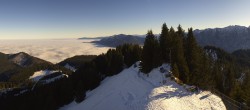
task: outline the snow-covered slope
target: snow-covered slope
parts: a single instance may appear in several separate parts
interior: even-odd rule
[[[35,72],[35,73],[31,76],[28,78],[32,80],[35,82],[39,81],[39,80],[45,76],[58,72],[60,72],[58,70],[54,71],[48,70],[43,70]]]
[[[155,69],[150,72],[148,77],[143,74],[138,72],[138,68],[131,67],[124,70],[117,75],[107,78],[103,81],[101,85],[92,91],[87,93],[86,98],[84,101],[78,104],[74,102],[61,108],[61,110],[202,110],[206,110],[210,109],[217,110],[226,110],[225,106],[220,98],[207,91],[201,91],[197,93],[187,91],[185,88],[171,80],[170,78],[165,78],[165,74],[168,74],[168,72],[164,73],[164,74],[159,71],[160,67]],[[169,65],[163,65],[162,67],[169,70]]]
[[[67,65],[66,63],[64,67],[74,72],[77,70],[76,68],[72,66],[67,63]]]

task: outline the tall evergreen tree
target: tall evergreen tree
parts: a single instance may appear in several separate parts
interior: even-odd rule
[[[195,78],[199,77],[199,73],[203,72],[202,71],[202,67],[201,64],[202,64],[201,60],[205,60],[206,59],[202,59],[202,51],[200,47],[199,47],[193,34],[193,31],[191,27],[189,30],[188,28],[188,32],[186,42],[186,52],[185,54],[187,63],[190,71],[190,76],[188,76],[193,78],[191,79],[197,79]],[[191,83],[195,83],[195,80],[192,80]]]
[[[199,65],[199,72],[196,77],[193,77],[191,78],[197,80],[192,83],[204,89],[207,89],[215,87],[212,85],[215,85],[215,73],[213,73],[212,64],[212,60],[210,60],[210,59],[205,52],[202,52],[201,61],[198,63],[201,63],[201,65]],[[190,73],[191,75],[191,72]]]
[[[185,39],[185,31],[180,24],[177,28],[177,32],[176,32],[178,36],[182,38],[183,39]]]
[[[108,60],[106,54],[102,54],[98,55],[93,61],[95,62],[97,68],[100,73],[100,74],[105,75],[106,75],[107,71],[108,64]]]
[[[162,26],[162,30],[160,35],[159,40],[161,50],[162,58],[163,62],[170,62],[169,53],[170,55],[170,50],[168,49],[170,49],[168,44],[169,40],[168,42],[169,38],[168,39],[169,35],[169,30],[165,22]]]
[[[109,49],[107,53],[108,64],[107,71],[107,75],[110,76],[117,74],[122,71],[124,62],[124,60],[123,56],[121,52],[116,50],[117,49]]]
[[[173,27],[171,27],[169,31],[169,37],[167,37],[167,45],[169,46],[167,46],[169,49],[169,53],[170,51],[169,56],[169,61],[172,66],[173,64],[174,55],[173,57],[174,53],[173,55],[174,52],[174,47],[173,49],[174,45],[174,40],[176,36],[176,35],[175,31]]]
[[[176,33],[172,33],[173,29],[170,29],[171,36],[172,40],[172,48],[171,55],[172,57],[171,66],[173,66],[175,62],[176,63],[179,70],[179,77],[180,75],[179,79],[180,79],[184,82],[188,82],[189,80],[189,76],[188,78],[189,71],[186,60],[184,55],[183,40],[182,36],[179,35],[184,35],[184,32],[184,31],[177,31]],[[183,32],[182,34],[179,32]]]
[[[143,47],[142,56],[141,71],[147,74],[148,73],[155,67],[159,66],[160,64],[160,60],[159,53],[156,52],[159,52],[159,44],[157,39],[154,35],[152,31],[153,30],[149,30],[145,39],[144,45]]]
[[[142,49],[138,44],[123,44],[125,45],[121,45],[117,47],[116,46],[116,50],[121,52],[123,55],[124,59],[124,63],[125,63],[127,67],[129,67],[137,61],[139,61],[141,59],[141,55]]]

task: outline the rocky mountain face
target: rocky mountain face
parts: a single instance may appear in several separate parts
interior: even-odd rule
[[[227,51],[228,52],[232,52],[239,49],[249,49],[250,47],[250,27],[247,27],[235,25],[236,26],[230,26],[223,28],[216,28],[212,29],[210,28],[203,30],[194,30],[194,33],[199,44],[203,46],[209,45],[210,46],[215,46],[223,49]]]

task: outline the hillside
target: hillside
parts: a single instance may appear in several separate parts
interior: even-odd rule
[[[232,55],[236,58],[237,58],[238,63],[241,65],[245,65],[249,67],[250,67],[250,49],[244,49],[246,50],[241,49],[239,50],[237,50],[232,53]]]
[[[12,75],[21,68],[22,67],[20,67],[17,65],[13,63],[8,60],[8,55],[0,52],[0,81],[5,81],[9,79],[11,75]]]
[[[194,34],[196,38],[198,43],[203,46],[209,45],[211,46],[215,46],[223,49],[229,52],[232,52],[239,49],[249,49],[250,47],[250,27],[247,27],[235,25],[236,26],[229,26],[222,28],[210,28],[202,30],[194,30]]]
[[[21,52],[20,53],[12,54],[8,54],[0,53],[0,81],[8,81],[8,80],[13,78],[15,75],[19,75],[23,72],[21,71],[27,70],[36,66],[41,65],[52,65],[52,63],[46,61],[29,55],[27,53]]]
[[[81,67],[79,66],[81,66],[86,62],[88,62],[92,60],[97,56],[95,55],[76,55],[78,56],[74,56],[66,59],[58,63],[58,65],[63,66],[69,69],[71,68],[71,69],[75,68],[76,69]]]
[[[36,73],[36,72],[45,70],[46,71],[57,71],[57,73],[64,74],[70,74],[73,72],[69,70],[63,67],[64,66],[55,65],[49,62],[32,56],[26,53],[22,52],[14,54],[8,54],[0,53],[0,90],[8,88],[13,88],[26,87],[30,82],[30,77]],[[52,78],[55,76],[51,77]]]
[[[192,92],[188,91],[182,86],[176,83],[169,78],[163,77],[170,73],[162,73],[159,71],[161,67],[168,71],[169,69],[169,65],[164,65],[151,71],[148,77],[142,73],[138,73],[139,68],[132,66],[129,68],[124,70],[117,75],[104,79],[99,87],[87,93],[86,98],[84,101],[78,104],[75,102],[61,108],[60,110],[81,110],[79,109],[88,110],[140,110],[144,109],[149,110],[188,110],[192,109],[194,110],[203,109],[224,110],[226,109],[223,103],[220,98],[207,91]],[[189,86],[185,86],[186,88]]]
[[[102,45],[111,47],[115,47],[123,44],[129,43],[130,44],[137,44],[142,45],[144,42],[144,38],[142,37],[140,37],[132,35],[118,34],[120,35],[109,36],[111,37],[105,37],[98,41],[94,41],[92,42],[100,45]]]

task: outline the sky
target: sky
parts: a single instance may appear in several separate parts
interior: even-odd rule
[[[176,28],[180,23],[185,30],[190,27],[196,29],[200,29],[220,27],[225,27],[231,25],[235,25],[250,26],[250,0],[0,0],[0,39],[57,39],[68,38],[91,37],[107,36],[117,34],[146,34],[148,30],[152,29],[155,34],[159,34],[161,30],[161,25],[165,22],[169,27],[172,26]]]

